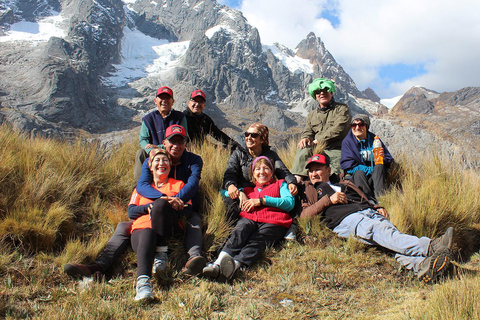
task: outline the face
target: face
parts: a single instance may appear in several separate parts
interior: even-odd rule
[[[359,120],[354,120],[352,124],[351,123],[351,128],[352,132],[357,139],[358,140],[362,140],[366,139],[367,135],[367,130],[366,125],[363,121]]]
[[[203,111],[204,110],[206,105],[206,101],[201,97],[199,96],[197,96],[192,99],[189,100],[187,104],[191,112],[197,115],[200,115]]]
[[[260,164],[255,164],[255,166],[253,172],[253,177],[257,183],[264,184],[268,182],[272,179],[273,173],[271,168],[267,165],[263,163],[258,163]]]
[[[327,165],[316,163],[311,163],[309,166],[308,171],[308,175],[310,180],[313,185],[317,182],[328,182],[329,180],[330,175],[331,171],[331,168],[326,166]]]
[[[152,162],[151,170],[154,177],[168,176],[171,166],[170,162],[167,156],[162,154],[157,154],[154,158]]]
[[[171,111],[174,101],[174,100],[171,96],[166,93],[163,93],[156,97],[154,101],[157,108],[160,113],[166,115]]]
[[[254,149],[262,146],[263,141],[260,136],[259,131],[254,128],[249,128],[245,133],[245,139],[246,145],[248,149]]]
[[[168,139],[163,140],[163,144],[167,152],[169,153],[173,160],[179,160],[183,153],[185,149],[187,144],[185,138],[179,135],[176,135]]]
[[[333,97],[333,93],[329,92],[328,91],[328,90],[324,88],[324,89],[315,91],[315,95],[316,99],[321,106],[323,107],[328,105],[332,99]]]

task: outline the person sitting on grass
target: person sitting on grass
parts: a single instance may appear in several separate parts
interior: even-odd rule
[[[310,218],[317,215],[321,215],[321,220],[340,237],[347,238],[352,236],[364,243],[386,248],[396,253],[395,258],[408,269],[413,269],[419,280],[425,283],[432,283],[445,272],[449,265],[453,255],[451,250],[455,231],[452,227],[448,228],[444,235],[433,240],[426,237],[418,237],[401,233],[388,219],[388,214],[385,208],[378,206],[373,198],[368,197],[350,181],[335,184],[331,184],[329,180],[331,172],[329,157],[325,154],[315,154],[309,160],[306,166],[308,171],[309,181],[304,183],[304,191],[301,195],[302,209],[301,218]]]
[[[373,150],[373,146],[375,134],[369,131],[370,123],[369,115],[364,114],[359,114],[353,117],[351,124],[351,129],[342,142],[340,163],[342,170],[352,177],[349,181],[362,188],[365,193],[373,197],[377,198],[385,192],[387,186],[386,182],[389,169],[394,160],[386,146],[381,141],[382,147],[380,153],[383,159],[383,164],[375,164]]]
[[[288,229],[292,223],[292,219],[288,212],[293,209],[295,201],[284,180],[276,180],[274,176],[274,166],[271,160],[263,155],[254,159],[250,171],[251,180],[254,185],[253,187],[246,187],[239,191],[243,196],[240,204],[241,210],[239,219],[215,262],[208,264],[203,270],[203,275],[212,278],[222,277],[227,280],[231,279],[239,268],[251,266],[265,250],[267,245],[271,245],[283,239]],[[224,195],[228,197],[228,192],[224,190]]]
[[[203,166],[203,161],[201,157],[193,153],[187,151],[186,130],[178,125],[173,125],[167,128],[165,138],[162,143],[166,151],[170,154],[172,161],[170,173],[170,177],[183,181],[185,185],[176,196],[184,202],[192,201],[192,212],[187,219],[185,239],[185,245],[189,258],[181,272],[186,275],[198,275],[203,269],[207,260],[201,255],[203,242],[202,229],[202,218],[198,212],[199,203],[198,198],[199,183]],[[131,231],[133,220],[119,222],[114,233],[99,256],[93,263],[86,265],[74,263],[68,263],[64,265],[64,272],[73,278],[92,277],[97,281],[102,280],[106,271],[130,245]],[[148,167],[148,158],[142,166],[142,173],[137,184],[137,192],[146,198],[154,200],[160,198],[163,194],[151,186],[153,180],[151,171]],[[155,257],[154,264],[154,273],[157,266],[167,265],[166,256],[158,252]]]
[[[154,298],[151,281],[153,264],[155,255],[163,255],[162,264],[156,266],[156,277],[160,279],[165,278],[163,274],[166,270],[167,253],[168,251],[167,240],[171,238],[173,234],[181,232],[180,223],[181,218],[189,215],[189,210],[181,199],[175,196],[185,185],[184,181],[174,179],[169,177],[172,161],[169,153],[162,149],[152,149],[149,155],[148,164],[153,176],[153,180],[152,187],[163,193],[163,196],[154,201],[140,195],[135,188],[132,194],[128,210],[129,218],[134,220],[131,231],[131,243],[133,248],[137,255],[137,270],[136,293],[135,300],[150,300]]]

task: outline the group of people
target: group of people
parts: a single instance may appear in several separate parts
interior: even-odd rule
[[[268,127],[259,123],[252,124],[244,133],[245,147],[241,146],[218,128],[205,113],[206,97],[204,91],[196,90],[191,93],[185,112],[173,110],[173,91],[167,87],[158,88],[154,101],[158,109],[143,117],[139,137],[141,149],[136,154],[134,173],[137,184],[132,194],[128,209],[129,221],[119,223],[113,235],[98,258],[91,264],[66,263],[64,272],[73,277],[101,277],[130,244],[137,254],[136,300],[148,300],[154,298],[151,281],[154,275],[160,281],[165,280],[168,261],[168,240],[175,234],[184,233],[188,260],[180,273],[188,275],[199,275],[218,280],[231,280],[240,269],[247,268],[257,261],[268,245],[277,243],[293,230],[295,218],[306,219],[319,215],[323,223],[341,238],[353,236],[365,243],[386,248],[396,253],[396,259],[407,268],[413,270],[421,281],[428,283],[433,281],[446,270],[452,257],[454,229],[450,227],[440,238],[432,239],[403,234],[389,221],[387,211],[378,204],[377,198],[385,192],[387,174],[393,159],[382,141],[383,164],[375,164],[373,152],[374,134],[369,131],[370,123],[368,115],[351,116],[347,105],[334,101],[335,86],[333,80],[318,78],[309,85],[309,93],[320,105],[308,115],[291,173],[275,151],[270,148]],[[202,254],[202,217],[199,207],[198,193],[203,161],[201,157],[186,150],[189,141],[202,142],[209,133],[225,147],[230,146],[232,151],[224,174],[221,193],[225,204],[226,218],[233,227],[214,261],[208,263]],[[323,145],[324,152],[313,154],[317,145]]]

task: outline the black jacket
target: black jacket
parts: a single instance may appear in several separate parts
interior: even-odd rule
[[[249,171],[253,161],[253,156],[243,149],[238,148],[233,151],[228,161],[226,170],[224,174],[223,183],[223,187],[226,191],[229,185],[234,184],[237,188],[252,187],[255,185],[250,182]],[[296,179],[284,164],[275,151],[271,150],[270,147],[263,147],[263,151],[261,155],[270,158],[275,168],[275,175],[277,179],[284,179],[288,184],[292,183],[296,184]]]

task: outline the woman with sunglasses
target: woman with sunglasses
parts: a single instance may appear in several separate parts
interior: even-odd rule
[[[240,214],[240,205],[247,200],[240,192],[240,188],[253,187],[254,185],[249,178],[249,171],[254,159],[261,156],[265,156],[271,159],[274,169],[274,174],[276,178],[285,180],[292,195],[296,196],[297,192],[296,179],[284,164],[275,151],[271,150],[269,143],[269,132],[268,127],[259,123],[255,123],[249,127],[244,134],[247,151],[239,148],[233,151],[228,161],[223,180],[223,188],[228,192],[228,197],[224,197],[224,201],[227,209],[227,218],[232,222],[236,222]]]
[[[373,145],[375,134],[369,131],[370,120],[367,114],[359,114],[355,116],[351,122],[351,129],[344,139],[342,143],[340,165],[347,175],[351,175],[351,181],[356,185],[362,187],[365,193],[373,197],[378,197],[382,195],[386,188],[386,181],[388,169],[394,160],[386,147],[382,141],[383,153],[383,164],[379,164],[375,165],[373,151]]]

